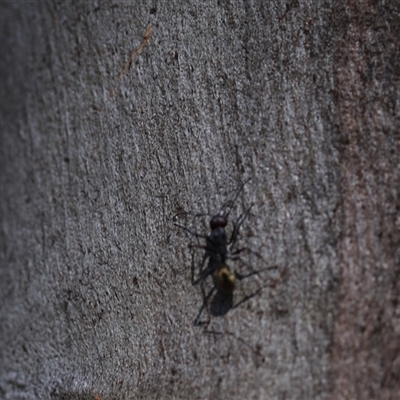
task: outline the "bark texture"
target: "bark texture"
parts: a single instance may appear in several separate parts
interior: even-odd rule
[[[1,3],[0,8],[0,86],[3,100],[0,106],[0,398],[8,399],[276,399],[400,399],[400,27],[400,6],[395,2],[366,0],[360,1],[165,1],[150,0],[131,2],[71,2]],[[210,298],[210,323],[206,330],[192,323],[208,319],[200,286],[191,286],[191,268],[198,269],[204,250],[187,247],[197,241],[173,222],[207,235],[209,215],[217,213],[249,177],[229,215],[228,233],[242,212],[252,207],[240,230],[237,248],[248,247],[239,261],[230,261],[229,267],[241,273],[273,267],[238,282],[231,308],[215,295]],[[213,284],[209,278],[204,286],[209,291]]]

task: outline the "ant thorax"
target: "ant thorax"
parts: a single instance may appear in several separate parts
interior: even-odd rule
[[[227,237],[225,229],[222,227],[217,227],[211,231],[211,232],[207,237],[207,244],[206,248],[210,256],[210,260],[213,264],[220,263],[224,263],[226,259],[228,254]]]

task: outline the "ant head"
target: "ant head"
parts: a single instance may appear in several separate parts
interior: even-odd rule
[[[214,215],[210,221],[210,229],[213,230],[220,227],[225,228],[227,224],[227,217],[223,215]]]

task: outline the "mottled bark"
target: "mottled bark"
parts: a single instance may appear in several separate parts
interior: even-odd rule
[[[400,9],[393,1],[297,1],[195,2],[49,2],[1,4],[0,115],[0,398],[82,399],[187,398],[250,399],[400,399],[400,319],[399,294],[400,248]],[[209,216],[194,218],[193,213],[215,213],[234,195],[240,183],[251,176],[231,211],[228,232],[242,212],[253,205],[241,228],[237,245],[251,248],[228,266],[242,273],[274,267],[237,282],[232,308],[222,308],[218,296],[210,299],[211,320],[206,332],[193,324],[203,305],[201,286],[191,286],[191,267],[198,268],[203,250],[187,248],[195,239],[173,222],[207,235]],[[210,290],[213,282],[208,278],[204,290]],[[199,320],[208,319],[204,309]]]

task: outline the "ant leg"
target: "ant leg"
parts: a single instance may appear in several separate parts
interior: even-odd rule
[[[217,215],[222,215],[222,211],[225,207],[229,207],[229,213],[228,211],[227,216],[229,216],[230,211],[234,204],[235,203],[231,200],[229,200],[224,203],[223,204],[220,209],[220,210]]]
[[[253,293],[249,295],[246,296],[236,304],[232,307],[232,309],[236,308],[243,303],[248,300],[254,297],[261,292],[264,288],[269,287],[273,288],[277,286],[282,280],[285,276],[287,272],[287,269],[285,268],[277,279],[272,283],[268,283],[264,285],[263,285]],[[239,280],[243,279],[248,276],[243,276],[240,278],[238,277],[236,271],[235,274],[237,276]]]
[[[275,266],[269,266],[258,270],[254,270],[252,266],[243,261],[239,254],[245,251],[248,252],[253,255],[262,260],[264,260],[262,256],[257,252],[254,251],[247,247],[243,248],[241,248],[233,252],[228,258],[231,260],[236,261],[240,261],[242,265],[243,265],[248,268],[251,272],[247,275],[243,275],[235,271],[235,275],[239,280],[247,277],[267,270],[276,269],[279,267]]]
[[[182,211],[184,212],[180,212],[174,215],[173,219],[176,219],[177,217],[182,215],[187,216],[197,217],[204,216],[209,216],[209,214],[207,213],[198,213],[196,214],[192,212]]]
[[[209,300],[214,291],[214,287],[210,290],[208,294],[206,296],[205,291],[203,285],[201,287],[203,298],[203,304],[199,311],[199,312],[195,319],[194,324],[195,326],[199,326],[204,325],[204,330],[207,330],[206,329],[210,323],[211,319],[208,303]],[[206,309],[207,313],[207,319],[205,322],[200,320],[201,315],[204,309]]]
[[[203,269],[205,261],[209,258],[210,255],[206,253],[207,254],[204,254],[202,262],[200,268],[199,274],[197,279],[194,279],[194,273],[192,275],[192,285],[196,285],[200,282],[205,280],[207,277],[207,276],[211,274],[212,270],[213,269],[208,267],[204,269]],[[193,270],[194,272],[194,267],[193,266]]]
[[[261,255],[257,252],[254,251],[247,247],[245,247],[236,250],[232,252],[229,258],[233,260],[238,260],[241,258],[238,256],[236,256],[244,251],[246,251],[253,255],[254,255],[260,259],[263,259]]]
[[[241,214],[235,223],[234,226],[230,239],[228,242],[228,245],[233,244],[236,242],[237,236],[239,232],[239,230],[244,221],[248,216],[252,207],[251,205],[246,211]]]
[[[228,331],[220,332],[221,331],[207,330],[205,328],[204,333],[212,335],[227,335],[232,337],[238,341],[239,342],[240,342],[247,347],[258,357],[260,356],[260,351],[256,349],[252,346],[249,343],[239,336],[238,336],[232,332]]]
[[[232,210],[233,206],[242,190],[244,186],[247,182],[251,180],[251,177],[247,179],[242,183],[237,191],[236,195],[233,200],[229,201],[226,202],[221,208],[219,214],[221,214],[222,209],[229,203],[230,203],[229,210],[225,216],[227,218]]]
[[[174,223],[174,225],[184,230],[193,236],[197,238],[200,238],[207,239],[207,235],[199,234],[195,232],[192,231],[186,227],[178,224]]]
[[[210,255],[207,251],[208,250],[207,246],[201,245],[199,244],[189,244],[188,248],[199,248],[205,250],[206,250],[206,253],[204,254],[199,273],[199,276],[196,280],[195,277],[194,256],[192,255],[191,275],[191,279],[192,285],[196,285],[202,280],[210,274],[208,273],[204,274],[204,270],[203,269],[206,259],[210,257]],[[199,238],[207,240],[208,236],[206,235],[199,234],[188,229],[187,227],[179,225],[174,223],[174,225],[184,230],[193,236],[196,237],[198,243],[199,243]]]
[[[244,275],[234,271],[236,277],[240,280],[248,277],[269,270],[276,269],[279,267],[272,265],[274,266],[269,266],[256,270],[249,264],[243,261],[239,254],[245,251],[250,253],[251,254],[264,261],[263,257],[257,252],[254,251],[247,247],[243,248],[241,248],[233,252],[228,258],[234,261],[240,261],[243,266],[250,270],[250,273]]]
[[[191,270],[191,281],[193,287],[196,283],[195,282],[195,265],[194,258],[194,254],[192,251],[192,255]]]
[[[256,275],[262,272],[273,269],[277,269],[279,267],[275,266],[270,266],[257,270],[253,270],[251,266],[247,265],[250,267],[251,271],[250,273],[246,274],[241,274],[236,271],[234,271],[235,277],[239,280],[245,279],[251,276]]]
[[[249,295],[246,296],[236,304],[233,307],[232,305],[232,309],[234,309],[238,307],[243,303],[254,297],[260,293],[264,288],[267,285],[264,285],[258,289],[253,293]]]

